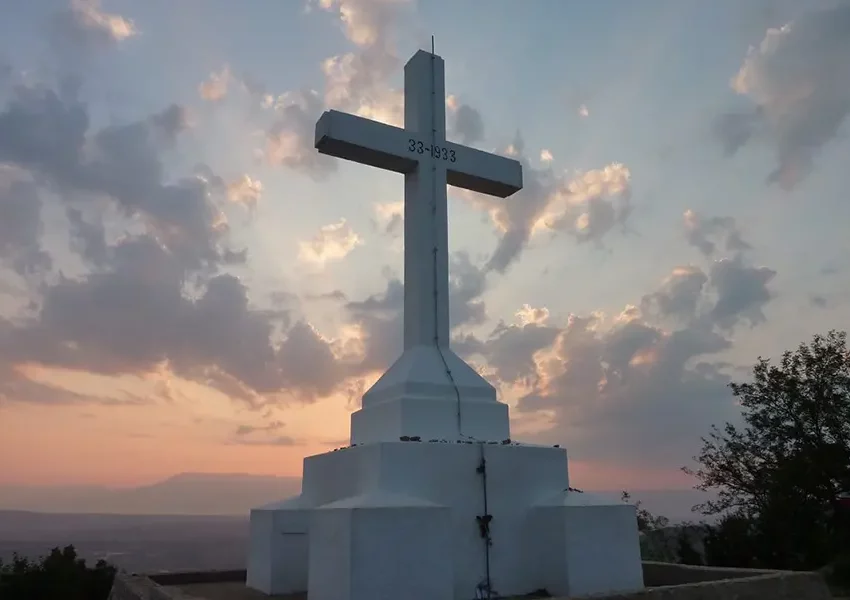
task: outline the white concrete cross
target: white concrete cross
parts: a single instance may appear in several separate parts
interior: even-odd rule
[[[420,49],[407,63],[404,70],[404,129],[333,110],[325,111],[316,124],[315,147],[321,153],[405,174],[404,209],[404,350],[419,346],[449,347],[447,184],[499,197],[508,197],[522,188],[522,169],[518,161],[446,141],[445,71],[443,58]]]

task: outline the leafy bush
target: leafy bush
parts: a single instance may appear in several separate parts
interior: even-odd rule
[[[690,536],[687,528],[683,527],[679,533],[678,540],[678,562],[687,565],[703,565],[704,561],[703,556],[694,547],[693,542]]]
[[[85,560],[78,557],[75,548],[69,545],[62,549],[55,548],[46,556],[37,561],[15,555],[12,562],[4,565],[0,561],[0,599],[5,600],[107,600],[115,574],[116,569],[101,559],[92,567],[88,567]]]
[[[838,557],[832,564],[830,577],[829,579],[831,584],[841,588],[850,589],[850,551]]]

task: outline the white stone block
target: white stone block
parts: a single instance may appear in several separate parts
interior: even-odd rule
[[[494,402],[466,402],[461,405],[460,427],[458,427],[458,402],[451,399],[433,399],[425,400],[408,397],[402,397],[378,405],[362,408],[351,415],[351,444],[359,444],[388,441],[398,441],[402,436],[419,437],[425,441],[433,439],[441,440],[476,439],[488,441],[500,441],[511,437],[508,422],[508,408],[505,404]]]
[[[447,507],[400,494],[376,492],[342,500],[320,507],[314,511],[311,522],[309,600],[453,600],[453,564],[451,551],[452,529],[451,510]]]
[[[391,592],[400,581],[394,574],[404,572],[413,564],[429,565],[429,593],[437,594],[447,586],[454,600],[470,599],[487,575],[486,549],[476,518],[484,513],[484,480],[477,468],[486,460],[488,514],[492,515],[489,555],[492,590],[503,595],[519,595],[543,588],[556,595],[576,595],[638,589],[643,585],[635,507],[587,494],[570,492],[565,449],[527,445],[412,442],[385,442],[353,447],[305,458],[302,496],[252,512],[249,586],[273,594],[309,590],[312,600],[316,598],[366,600]],[[426,535],[434,528],[434,538],[408,546],[403,543],[417,526]],[[383,574],[374,581],[388,583],[380,589],[369,587],[376,568]],[[448,561],[450,568],[430,563],[435,554]],[[449,520],[448,533],[439,533],[443,518]],[[288,537],[282,533],[303,531],[310,535]],[[416,570],[407,580],[414,581],[423,574]],[[377,547],[395,549],[374,554]],[[402,598],[415,597],[404,591]]]
[[[407,442],[388,442],[355,447],[306,458],[304,464],[304,495],[314,505],[324,505],[348,498],[358,498],[357,503],[365,507],[371,497],[380,502],[383,494],[395,494],[450,508],[451,520],[451,541],[443,550],[452,560],[454,599],[463,600],[475,597],[475,588],[486,578],[486,551],[476,517],[484,514],[484,483],[482,475],[477,470],[481,463],[482,452],[486,460],[488,509],[493,518],[491,529],[493,543],[490,549],[491,582],[495,591],[504,594],[523,594],[542,587],[535,571],[528,566],[528,550],[538,546],[538,540],[526,538],[529,507],[569,487],[565,449],[526,445]],[[313,558],[327,538],[318,536],[310,529],[310,573],[315,563]]]
[[[351,415],[351,444],[359,444],[387,441],[398,441],[401,436],[446,440],[471,439],[487,441],[501,441],[510,438],[510,427],[508,406],[497,401],[495,388],[447,347],[439,349],[435,346],[415,346],[406,350],[390,368],[364,395],[361,409]],[[451,371],[451,379],[446,372]]]
[[[246,585],[270,595],[301,592],[307,589],[308,579],[308,533],[310,508],[300,495],[280,502],[273,503],[251,510],[249,548]]]
[[[535,576],[552,595],[572,596],[638,590],[644,587],[635,507],[588,493],[565,491],[535,505],[530,511],[528,523],[528,538],[538,540],[530,549],[529,556],[537,572]]]

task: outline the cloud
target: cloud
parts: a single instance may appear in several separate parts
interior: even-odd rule
[[[303,444],[303,442],[289,436],[283,435],[278,436],[257,438],[243,437],[237,437],[228,441],[229,444],[255,446],[294,446]]]
[[[256,179],[252,179],[249,175],[243,174],[241,177],[227,184],[227,196],[228,200],[234,203],[242,205],[250,209],[255,208],[262,194],[263,188],[262,182]]]
[[[301,171],[319,179],[336,169],[335,159],[314,152],[314,125],[324,110],[333,108],[398,126],[403,123],[403,92],[390,88],[388,84],[401,67],[401,62],[394,49],[393,33],[402,10],[411,3],[406,0],[315,0],[311,5],[338,15],[346,37],[355,47],[355,51],[329,57],[320,65],[324,78],[324,92],[307,89],[287,92],[274,99],[264,100],[273,110],[272,123],[267,127],[266,144],[263,154],[270,163]]]
[[[256,431],[266,430],[266,427],[258,426],[242,425],[236,428],[236,431],[233,433],[237,436],[245,436],[250,434]]]
[[[87,220],[80,209],[69,206],[66,212],[70,231],[70,243],[71,249],[84,259],[88,263],[95,267],[100,267],[106,264],[109,258],[109,249],[104,225],[100,222]]]
[[[689,209],[685,213],[684,223],[688,241],[707,256],[714,255],[720,243],[733,256],[713,261],[707,273],[702,268],[692,265],[676,267],[657,290],[643,297],[641,303],[643,313],[662,320],[671,319],[679,323],[697,325],[714,329],[731,330],[743,323],[754,326],[766,321],[762,309],[775,296],[769,287],[777,272],[767,267],[758,267],[747,264],[744,252],[752,248],[742,238],[734,220],[730,217],[701,218]]]
[[[67,4],[52,14],[49,21],[45,38],[50,46],[53,62],[51,66],[54,73],[63,85],[63,93],[72,95],[77,92],[82,81],[91,75],[95,60],[108,50],[116,48],[139,34],[138,30],[132,20],[117,14],[108,13],[101,9],[99,0],[66,0]]]
[[[347,302],[344,307],[349,316],[349,321],[360,329],[363,347],[361,365],[363,371],[380,371],[386,368],[401,355],[403,348],[403,335],[402,314],[404,298],[403,284],[400,280],[393,278],[388,280],[386,289],[381,293],[372,295],[363,300]]]
[[[398,278],[390,278],[384,291],[361,300],[347,302],[344,307],[350,318],[350,323],[358,328],[362,345],[362,353],[356,368],[358,372],[383,371],[400,355],[403,349],[403,323],[404,285]],[[451,254],[449,268],[450,280],[449,284],[450,324],[455,334],[464,326],[481,324],[486,318],[486,306],[481,298],[487,287],[486,271],[472,263],[470,258],[464,251]]]
[[[494,329],[489,339],[479,346],[476,353],[480,354],[486,358],[488,366],[493,369],[497,381],[531,387],[539,385],[541,377],[534,359],[535,354],[554,343],[559,333],[558,329],[544,323],[524,322],[520,325],[507,325],[502,323]]]
[[[618,225],[623,226],[631,213],[631,173],[625,165],[616,163],[572,175],[558,174],[550,167],[535,170],[525,154],[522,138],[518,135],[504,153],[520,161],[523,169],[524,188],[511,197],[503,199],[462,191],[460,195],[488,212],[493,223],[502,235],[487,265],[487,269],[503,273],[517,260],[534,233],[545,231],[570,234],[579,242],[599,242]]]
[[[300,261],[322,267],[328,262],[342,259],[358,246],[363,244],[362,240],[353,230],[344,218],[337,222],[323,226],[309,241],[299,242],[299,248],[298,257]]]
[[[199,84],[198,91],[202,99],[213,102],[219,101],[226,97],[230,85],[233,78],[230,69],[228,65],[224,65],[220,71],[211,73],[206,81]]]
[[[540,161],[545,164],[551,163],[554,159],[553,155],[550,150],[546,149],[542,149],[540,153]]]
[[[689,208],[683,215],[687,240],[689,244],[700,250],[704,255],[709,256],[714,254],[721,245],[727,252],[738,253],[751,249],[750,245],[744,241],[734,218],[717,216],[708,218],[703,218]]]
[[[725,329],[730,329],[743,319],[753,326],[765,322],[765,317],[761,309],[775,296],[767,287],[776,275],[776,271],[766,267],[753,267],[745,266],[740,258],[717,260],[712,266],[709,274],[710,284],[716,291],[717,299],[711,314],[712,319]]]
[[[292,290],[276,290],[272,308],[254,305],[234,261],[246,258],[229,248],[228,224],[222,213],[228,202],[254,207],[261,197],[263,184],[248,175],[221,177],[204,166],[183,177],[171,155],[191,124],[187,110],[175,105],[131,122],[96,127],[91,110],[76,97],[39,86],[19,86],[0,110],[0,163],[15,165],[16,177],[0,187],[0,256],[16,270],[37,274],[52,268],[43,245],[41,210],[53,201],[67,218],[72,248],[85,267],[71,276],[53,272],[31,288],[35,306],[13,320],[0,317],[0,399],[36,402],[84,402],[92,399],[27,378],[28,365],[112,375],[166,372],[216,389],[252,407],[275,401],[310,400],[353,390],[395,360],[402,350],[403,283],[390,277],[381,293],[353,300],[337,290],[318,297],[339,304],[343,325],[333,338],[297,315]],[[688,239],[708,256],[728,251],[735,255],[707,267],[679,266],[661,284],[619,315],[584,314],[559,323],[545,307],[522,305],[511,322],[499,323],[488,336],[477,336],[488,317],[484,296],[496,272],[505,272],[538,233],[566,234],[580,242],[599,242],[627,223],[631,210],[631,171],[617,162],[579,173],[555,172],[551,153],[539,155],[542,168],[531,169],[520,139],[505,151],[523,161],[527,188],[509,200],[464,196],[485,209],[501,234],[495,253],[483,264],[461,252],[450,256],[450,302],[455,348],[480,363],[495,383],[518,400],[518,423],[543,418],[548,429],[536,434],[537,441],[566,442],[576,456],[677,466],[709,424],[734,415],[722,359],[736,327],[763,322],[775,271],[747,264],[740,252],[746,247],[732,219],[692,217]],[[323,63],[324,90],[290,92],[267,102],[266,159],[319,177],[332,171],[335,163],[313,150],[313,128],[319,113],[330,105],[388,121],[399,118],[400,96],[388,85],[400,71],[391,36],[404,2],[320,1],[319,8],[337,13],[354,50]],[[343,220],[324,227],[302,246],[302,258],[320,264],[346,256],[360,239]],[[278,422],[252,423],[231,430],[228,443],[287,445],[303,443]],[[450,130],[468,144],[483,139],[481,115],[465,104],[449,113]],[[238,81],[256,98],[267,98],[265,90],[226,70],[217,85],[198,90],[210,100],[226,99]],[[398,232],[404,216],[401,202],[375,206],[376,220],[385,231]],[[103,30],[95,35],[112,45],[121,40]]]
[[[505,393],[519,398],[513,415],[521,429],[524,423],[537,423],[525,437],[541,443],[568,443],[573,456],[630,466],[676,467],[696,450],[694,445],[711,424],[733,419],[737,410],[727,387],[729,376],[723,369],[722,353],[731,347],[731,341],[708,321],[692,318],[700,305],[711,304],[707,275],[695,268],[677,268],[658,290],[645,295],[661,313],[685,317],[678,327],[666,328],[653,322],[653,315],[628,305],[620,315],[606,316],[600,313],[570,316],[565,324],[553,323],[546,309],[525,307],[517,313],[517,324],[499,324],[487,339],[465,344],[468,350],[484,358],[491,369],[492,379]]]
[[[52,265],[52,258],[42,249],[41,242],[43,227],[41,219],[41,201],[36,185],[28,181],[15,180],[6,185],[0,181],[0,261],[7,263],[17,273],[23,277],[49,271]]]
[[[11,64],[7,62],[5,58],[0,54],[0,86],[5,86],[11,78],[14,72],[14,70]]]
[[[454,97],[450,96],[447,100],[447,110],[450,121],[448,131],[449,137],[456,138],[459,143],[471,146],[483,140],[484,136],[484,128],[483,119],[478,110],[466,104],[458,104],[454,101]]]
[[[320,179],[336,169],[336,162],[332,157],[316,152],[313,146],[315,123],[325,107],[324,102],[315,91],[304,91],[284,94],[274,104],[275,120],[266,133],[266,146],[264,155],[269,163],[303,171]]]
[[[714,122],[715,133],[720,141],[726,156],[732,156],[742,147],[748,143],[757,133],[761,124],[760,117],[761,110],[757,109],[749,111],[730,112],[719,115]]]
[[[675,268],[672,272],[663,282],[658,290],[644,296],[641,302],[642,311],[647,314],[654,314],[661,318],[677,318],[687,323],[696,316],[699,303],[703,296],[704,289],[709,279],[700,267],[692,266],[682,266]]]
[[[87,402],[98,402],[96,398],[87,397],[60,387],[41,382],[35,381],[21,374],[16,366],[0,361],[0,410],[6,402],[20,402],[35,403],[47,405],[68,404]],[[8,339],[8,332],[13,326],[8,322],[0,318],[0,341]]]
[[[292,446],[304,444],[303,440],[298,440],[288,435],[284,435],[279,433],[285,426],[283,422],[278,420],[273,420],[265,424],[259,425],[241,425],[237,427],[232,437],[226,443],[238,445],[267,446]]]
[[[796,20],[781,27],[768,29],[760,45],[750,48],[741,67],[731,82],[732,90],[750,99],[754,107],[748,112],[736,112],[721,116],[717,123],[717,132],[728,153],[732,153],[752,139],[761,139],[772,145],[777,153],[777,166],[766,180],[788,189],[793,188],[808,172],[817,153],[836,136],[850,109],[850,63],[846,60],[850,52],[850,4],[841,2],[830,7],[810,10]]]
[[[584,118],[588,117],[590,113],[588,108],[585,104],[581,104],[578,109],[577,111],[580,117]]]
[[[122,16],[101,11],[99,0],[70,0],[69,6],[57,12],[53,18],[53,24],[55,34],[65,41],[81,46],[104,45],[111,44],[123,41],[139,33],[132,21]]]
[[[539,308],[535,308],[525,303],[515,314],[521,325],[535,324],[533,325],[541,325],[548,321],[550,314],[548,309],[544,307]]]
[[[402,98],[400,91],[389,89],[388,82],[401,65],[393,49],[392,35],[401,10],[408,2],[375,2],[319,1],[318,7],[339,13],[347,37],[357,48],[355,52],[329,58],[322,65],[325,81],[324,95],[314,91],[283,94],[274,104],[278,118],[269,130],[265,155],[271,162],[302,170],[318,177],[324,176],[336,168],[334,160],[314,152],[312,139],[315,121],[324,108],[336,108],[393,124],[401,124]],[[520,253],[535,229],[569,233],[579,241],[599,241],[615,226],[624,224],[630,213],[630,171],[621,164],[615,163],[571,177],[555,176],[548,171],[533,172],[524,156],[525,189],[507,201],[479,197],[474,201],[489,211],[503,236],[488,268],[504,272]],[[463,143],[473,144],[483,138],[484,125],[479,112],[450,94],[447,98],[450,134],[460,137]],[[399,230],[404,216],[392,205],[376,207],[378,225],[391,235]],[[522,146],[519,141],[511,147],[515,150]]]
[[[343,26],[347,38],[359,46],[379,46],[387,43],[387,32],[397,20],[399,7],[409,4],[408,0],[312,0],[323,10],[336,12]]]
[[[401,235],[403,231],[404,205],[403,201],[383,203],[377,203],[372,206],[375,213],[375,217],[378,227],[385,233],[394,236]]]
[[[166,183],[166,171],[160,155],[174,145],[176,139],[189,125],[185,109],[172,105],[143,119],[125,124],[110,125],[93,132],[89,131],[89,117],[85,106],[76,101],[63,98],[46,88],[18,87],[0,116],[0,161],[31,173],[66,201],[86,204],[105,197],[114,201],[126,217],[140,219],[151,234],[189,265],[213,264],[221,262],[227,254],[222,246],[227,233],[220,210],[211,198],[209,184],[196,176]]]
[[[627,305],[620,314],[606,315],[600,312],[571,316],[564,322],[555,322],[545,307],[522,306],[511,323],[500,322],[487,337],[480,338],[468,333],[455,337],[455,349],[468,358],[483,360],[484,369],[503,397],[516,399],[515,428],[528,440],[543,443],[568,443],[573,457],[630,466],[679,467],[683,458],[694,454],[699,438],[711,424],[734,420],[739,412],[727,387],[733,373],[723,355],[732,347],[731,333],[740,325],[753,327],[765,321],[764,307],[775,297],[769,286],[776,274],[771,268],[750,266],[739,251],[733,257],[712,262],[706,270],[694,264],[675,267],[656,289],[643,295],[638,306]],[[720,220],[717,229],[726,236],[735,230],[733,221]]]
[[[276,420],[263,425],[239,425],[234,433],[237,436],[244,436],[259,432],[274,432],[284,427],[284,422]]]
[[[753,326],[766,322],[762,309],[776,295],[769,287],[777,272],[767,267],[756,267],[745,265],[741,256],[715,261],[707,273],[697,266],[678,266],[663,282],[659,289],[644,296],[641,302],[642,313],[661,320],[672,319],[681,323],[730,330],[743,323]]]
[[[181,177],[169,155],[191,123],[187,110],[175,104],[135,121],[93,127],[88,106],[63,87],[60,93],[41,83],[14,86],[0,107],[0,260],[23,274],[38,275],[27,290],[32,301],[26,310],[10,320],[0,315],[0,399],[40,402],[97,400],[30,379],[31,367],[88,372],[107,376],[166,372],[208,386],[253,406],[285,399],[311,400],[330,394],[349,377],[350,366],[336,359],[335,340],[323,337],[312,325],[293,316],[289,307],[261,308],[250,305],[247,289],[237,276],[222,270],[246,262],[247,253],[229,248],[229,227],[222,208],[233,202],[253,207],[260,197],[263,184],[247,175],[227,181],[202,164],[190,175]],[[121,41],[136,31],[126,21],[100,12],[97,4],[76,2],[56,19],[67,35],[94,35],[91,41],[73,38],[80,44]],[[66,215],[71,250],[83,261],[71,277],[50,271],[52,258],[42,247],[42,207],[51,203],[51,217]],[[53,244],[52,253],[64,250]]]
[[[55,284],[46,286],[41,306],[34,318],[19,326],[9,326],[2,331],[0,365],[36,363],[50,367],[82,370],[105,375],[140,374],[156,371],[164,367],[176,375],[215,388],[235,399],[258,405],[278,392],[308,400],[330,393],[346,375],[342,365],[338,365],[328,342],[303,320],[292,323],[288,311],[262,311],[250,308],[246,287],[233,275],[215,275],[203,286],[192,285],[181,265],[152,237],[129,238],[110,248],[108,267],[77,279],[60,278]],[[14,380],[6,380],[0,393],[19,384]],[[183,292],[188,286],[198,290],[190,296]]]
[[[401,70],[402,62],[396,50],[395,36],[402,16],[413,4],[408,0],[315,0],[310,4],[338,16],[345,38],[355,47],[353,51],[328,57],[320,64],[324,82],[323,91],[305,90],[287,92],[267,103],[273,107],[274,118],[267,130],[266,148],[262,152],[269,162],[304,172],[314,177],[323,177],[335,169],[335,159],[315,153],[313,136],[315,123],[324,110],[335,109],[399,127],[403,126],[404,105],[403,90],[391,86],[393,80]],[[469,105],[459,103],[456,97],[449,95],[447,101],[448,135],[465,144],[474,144],[484,139],[483,121],[479,112]]]
[[[449,285],[450,319],[451,328],[455,328],[462,325],[479,325],[486,321],[487,317],[485,303],[480,299],[486,290],[487,284],[486,272],[472,263],[468,253],[460,251],[450,255],[449,273],[450,277]]]
[[[340,290],[331,290],[333,291],[316,294],[309,293],[304,295],[306,299],[313,300],[320,300],[334,302],[340,302],[344,303],[348,301],[348,298],[346,294]]]
[[[820,295],[810,295],[809,300],[811,305],[820,308],[826,308],[829,304],[826,298]]]
[[[629,169],[620,163],[612,163],[602,168],[586,171],[571,179],[557,194],[549,204],[547,212],[543,217],[543,225],[551,230],[571,232],[580,241],[599,240],[618,224],[623,224],[631,212],[631,190]]]
[[[322,70],[325,76],[325,107],[353,113],[374,120],[397,126],[403,126],[403,94],[401,90],[389,88],[386,84],[401,65],[400,59],[383,45],[366,45],[361,51],[331,57],[322,62]]]
[[[211,191],[225,199],[230,203],[240,205],[249,210],[254,210],[263,193],[263,185],[261,181],[245,173],[229,181],[213,172],[206,164],[195,165],[194,176],[208,186]]]

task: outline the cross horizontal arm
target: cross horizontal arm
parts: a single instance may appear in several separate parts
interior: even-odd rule
[[[509,158],[489,153],[465,146],[448,142],[445,144],[457,158],[456,162],[450,163],[447,167],[447,183],[454,186],[502,198],[512,195],[523,187],[522,167],[519,161]]]
[[[402,129],[357,116],[332,110],[323,113],[317,122],[315,130],[315,147],[320,153],[400,173],[410,173],[415,169],[417,162],[407,150],[408,134]]]

